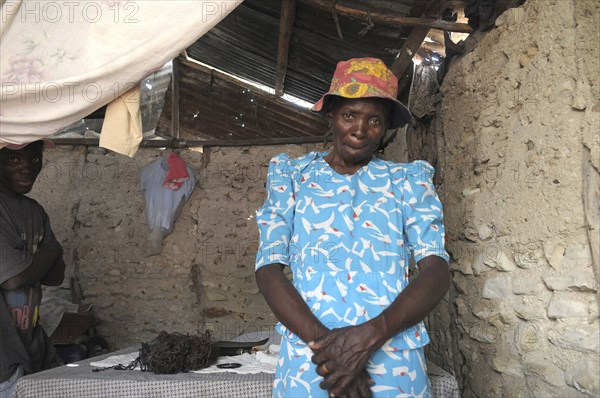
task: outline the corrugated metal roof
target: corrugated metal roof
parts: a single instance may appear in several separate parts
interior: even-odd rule
[[[213,77],[208,83],[206,72],[187,64],[181,68],[180,85],[180,136],[186,139],[201,139],[236,140],[241,139],[322,136],[326,129],[325,121],[307,111],[268,94],[262,93],[231,81],[225,82]],[[300,0],[296,4],[294,27],[289,53],[283,92],[314,104],[327,91],[337,62],[348,58],[371,56],[380,58],[391,66],[411,29],[378,25],[368,26],[368,20],[360,21],[338,15],[336,24],[333,13],[313,7]],[[186,50],[188,57],[235,76],[273,88],[275,84],[277,63],[280,18],[282,2],[274,0],[246,0],[215,27]],[[362,10],[402,16],[410,15],[416,0],[338,0],[339,4]],[[157,132],[169,133],[170,110],[165,110]]]
[[[288,137],[319,137],[323,135],[327,127],[325,120],[307,109],[274,96],[258,88],[239,82],[219,72],[183,59],[179,65],[179,77],[180,103],[179,108],[180,138],[186,140],[239,140],[268,139]],[[169,135],[171,126],[171,110],[168,105],[164,110],[157,129],[157,134]],[[171,97],[169,91],[166,97]]]
[[[246,0],[227,17],[187,49],[186,54],[189,60],[181,62],[179,73],[179,135],[181,139],[220,142],[257,140],[261,142],[308,137],[322,137],[326,128],[325,121],[302,107],[236,79],[192,62],[198,61],[220,71],[274,89],[276,79],[281,8],[284,0]],[[283,92],[313,104],[328,90],[332,74],[338,61],[356,57],[372,56],[382,59],[389,67],[393,62],[413,28],[371,22],[368,17],[347,17],[329,10],[327,0],[297,0],[293,32],[290,44]],[[160,108],[165,104],[156,129],[158,135],[174,136],[171,126],[172,101],[169,84],[170,72],[164,70],[141,83],[143,92],[141,106],[145,136],[153,134]],[[410,17],[421,16],[427,8],[427,15],[437,18],[446,7],[466,0],[336,0],[331,3],[375,14]],[[99,130],[99,120],[84,120],[69,132],[84,132],[89,129]]]
[[[343,39],[338,36],[336,25],[332,14],[297,2],[295,27],[291,43],[284,88],[284,92],[310,102],[316,102],[323,93],[327,91],[335,65],[340,60],[356,57],[371,56],[380,58],[390,65],[402,46],[405,36],[400,29],[376,25],[363,35],[359,34],[367,27],[365,23],[338,16],[339,24]],[[272,87],[275,83],[279,21],[281,1],[272,1],[247,0],[226,18],[189,48],[188,55],[192,58],[234,75]],[[410,10],[412,1],[377,1],[377,9],[404,15]],[[367,1],[352,1],[352,5],[365,10],[374,10],[373,4]]]

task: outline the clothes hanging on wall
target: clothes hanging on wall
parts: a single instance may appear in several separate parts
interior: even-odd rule
[[[145,256],[159,254],[162,249],[162,239],[172,232],[173,226],[183,206],[194,190],[196,181],[193,172],[177,154],[171,153],[168,159],[164,158],[154,161],[143,168],[141,174],[141,189],[144,201],[147,220],[150,232],[142,249]],[[182,175],[187,174],[187,179]],[[166,182],[168,186],[164,187]]]
[[[184,160],[178,155],[173,151],[169,156],[167,163],[168,169],[167,175],[163,182],[163,187],[168,188],[173,190],[177,190],[181,188],[184,183],[189,179],[189,174],[187,171],[187,166]]]

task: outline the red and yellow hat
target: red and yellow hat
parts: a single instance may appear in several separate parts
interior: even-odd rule
[[[396,77],[381,60],[374,58],[357,58],[339,62],[334,73],[329,91],[311,108],[311,112],[322,113],[325,99],[333,95],[345,98],[355,99],[376,97],[386,99],[392,102],[393,106],[391,114],[390,128],[397,128],[405,124],[410,121],[411,115],[408,109],[397,99],[398,81]]]

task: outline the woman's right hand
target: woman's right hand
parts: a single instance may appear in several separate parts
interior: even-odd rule
[[[354,379],[346,389],[340,394],[336,395],[329,390],[329,397],[354,398],[371,398],[372,394],[371,393],[370,387],[375,384],[369,373],[364,368]],[[345,371],[348,369],[328,369],[318,365],[315,372],[324,378],[324,384],[328,382],[330,377],[336,379],[341,375],[335,374],[341,370]],[[320,350],[316,348],[312,348],[314,354],[318,354]],[[319,338],[322,339],[327,335],[331,334],[331,330]]]
[[[373,380],[365,368],[359,375],[355,380],[341,396],[343,398],[372,398],[370,387],[375,384]]]
[[[317,373],[325,378],[320,387],[329,391],[331,396],[338,396],[343,394],[361,378],[368,361],[374,352],[386,341],[382,326],[375,323],[368,322],[358,325],[334,329],[308,344],[313,351],[312,361],[317,367]]]

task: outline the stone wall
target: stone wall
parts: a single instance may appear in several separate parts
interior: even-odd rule
[[[443,97],[438,115],[441,121],[437,150],[439,191],[445,207],[448,249],[451,253],[454,285],[447,298],[430,321],[434,341],[429,351],[434,360],[455,372],[461,383],[464,397],[562,397],[599,396],[598,232],[600,150],[599,141],[600,109],[598,48],[600,5],[596,0],[528,0],[522,8],[509,10],[497,21],[498,27],[486,34],[471,52],[454,60],[441,88]]]
[[[72,299],[72,290],[86,302],[93,303],[99,322],[99,331],[114,349],[153,339],[161,329],[169,332],[192,333],[209,328],[215,331],[217,339],[230,338],[245,332],[272,329],[275,320],[259,292],[254,279],[254,258],[256,253],[258,233],[255,223],[255,212],[264,202],[267,164],[271,157],[280,152],[287,152],[296,157],[313,150],[323,150],[319,145],[305,146],[298,145],[248,148],[215,148],[200,152],[185,149],[180,155],[194,171],[197,178],[197,187],[176,221],[173,232],[164,239],[162,254],[144,258],[142,247],[148,231],[139,184],[141,167],[167,154],[158,149],[142,149],[132,159],[97,148],[61,147],[46,151],[43,170],[31,194],[46,208],[56,235],[64,246],[68,277],[61,288],[49,288],[46,293]]]

